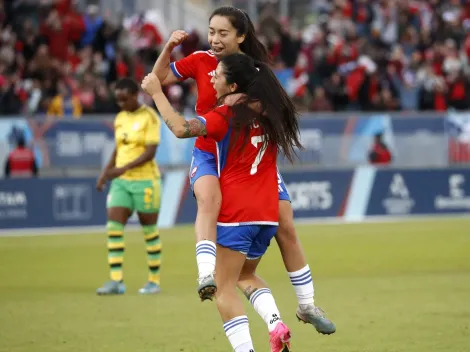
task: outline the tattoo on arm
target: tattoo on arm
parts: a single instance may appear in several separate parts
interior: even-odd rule
[[[200,120],[196,119],[192,119],[190,120],[185,122],[184,127],[184,138],[186,138],[198,136],[203,136],[207,134],[206,127]]]
[[[249,300],[252,294],[258,290],[257,288],[253,288],[250,286],[249,286],[244,290],[243,294],[244,292],[245,297]]]
[[[204,136],[207,134],[206,127],[200,120],[196,119],[190,119],[192,120],[185,121],[183,125],[183,138],[187,138],[200,136]],[[175,131],[175,127],[174,123],[172,123],[170,119],[164,119],[165,122],[169,129],[174,133]],[[177,111],[177,110],[173,108],[174,113],[178,115],[184,120],[184,116]]]
[[[174,126],[171,122],[170,120],[166,119],[164,120],[169,129],[172,131],[174,130]]]

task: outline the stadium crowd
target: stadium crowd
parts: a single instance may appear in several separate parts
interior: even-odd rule
[[[324,0],[315,2],[315,23],[296,30],[288,20],[280,19],[269,6],[261,13],[257,25],[259,36],[268,47],[273,57],[273,67],[280,81],[302,111],[410,111],[427,110],[468,109],[470,104],[470,0]],[[112,113],[117,111],[112,94],[114,81],[122,77],[131,76],[140,81],[149,72],[167,38],[160,31],[158,24],[147,20],[145,15],[137,15],[125,21],[103,17],[99,8],[93,5],[80,12],[73,0],[32,0],[12,1],[0,0],[0,115],[15,115],[19,114],[79,117],[88,113]],[[179,110],[193,109],[196,100],[194,83],[186,82],[166,88],[169,98]],[[207,49],[206,38],[192,30],[189,37],[175,52],[174,59],[184,57],[194,51]]]

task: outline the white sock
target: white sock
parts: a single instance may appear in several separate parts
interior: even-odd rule
[[[200,278],[207,276],[214,273],[216,261],[216,246],[214,242],[206,240],[202,240],[196,244],[196,257],[199,275],[199,279]]]
[[[310,270],[308,264],[305,267],[297,271],[289,273],[288,274],[295,291],[298,301],[299,305],[307,305],[314,304],[314,288]]]
[[[261,288],[252,293],[249,299],[255,310],[267,324],[269,332],[274,331],[277,325],[282,322],[281,317],[274,298],[269,288]]]
[[[254,352],[254,349],[249,329],[249,324],[247,316],[244,315],[233,318],[227,322],[223,325],[226,335],[230,342],[235,352]]]

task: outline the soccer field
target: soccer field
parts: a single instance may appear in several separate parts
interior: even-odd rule
[[[325,225],[304,225],[297,227],[314,277],[316,292],[316,303],[327,311],[328,315],[337,325],[337,333],[330,336],[318,335],[312,326],[298,323],[295,317],[296,299],[274,241],[258,272],[269,282],[284,320],[293,332],[293,352],[315,351],[322,352],[470,352],[470,219],[435,220],[385,224]],[[196,269],[193,232],[189,226],[162,231],[163,249],[162,294],[142,298],[136,291],[145,283],[147,272],[142,234],[135,232],[126,234],[126,250],[124,272],[128,292],[120,297],[97,297],[94,290],[108,278],[106,259],[106,234],[95,234],[0,238],[0,351],[16,352],[91,351],[95,352],[230,351],[215,304],[211,302],[200,302],[196,293]],[[269,351],[267,328],[248,303],[247,309],[256,351]]]

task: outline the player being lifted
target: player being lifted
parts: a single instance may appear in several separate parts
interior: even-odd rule
[[[160,189],[161,185],[159,169],[155,161],[155,155],[157,147],[160,142],[160,121],[156,113],[153,109],[138,102],[139,85],[131,79],[125,78],[117,82],[115,89],[115,96],[121,111],[116,117],[114,122],[116,146],[108,163],[98,179],[97,190],[102,191],[106,182],[112,180],[107,202],[108,262],[110,269],[110,280],[96,290],[99,295],[123,294],[126,288],[123,279],[123,269],[124,241],[123,234],[124,228],[131,214],[136,211],[143,229],[144,236],[146,243],[148,270],[149,268],[148,281],[138,292],[142,294],[154,294],[160,291],[161,242],[156,224],[157,223],[160,204]]]
[[[211,83],[211,79],[217,66],[218,60],[230,54],[241,52],[259,61],[267,63],[270,57],[265,48],[255,35],[253,24],[246,13],[234,7],[222,7],[215,10],[210,17],[208,39],[211,50],[196,52],[183,59],[170,64],[171,51],[184,41],[187,35],[184,31],[176,31],[172,35],[154,66],[153,73],[157,75],[163,86],[189,78],[196,79],[198,91],[197,103],[195,108],[198,115],[206,113],[216,104],[216,93]],[[216,155],[215,142],[211,138],[199,136],[196,140],[190,172],[190,182],[198,204],[198,211],[195,225],[196,237],[196,255],[199,274],[199,285],[198,289],[201,299],[210,299],[215,291],[214,272],[216,261],[216,224],[222,201],[216,163]],[[289,196],[281,176],[278,174],[279,190],[279,226],[276,237],[286,268],[297,297],[299,305],[296,314],[299,319],[314,326],[318,332],[325,334],[334,333],[336,329],[334,324],[324,316],[323,311],[314,305],[314,289],[311,274],[294,227],[293,214]]]
[[[215,281],[217,285],[216,302],[223,321],[226,334],[236,352],[249,352],[254,350],[243,305],[236,292],[237,285],[242,289],[256,310],[265,321],[269,329],[272,352],[290,351],[290,331],[283,322],[273,297],[265,282],[255,275],[255,270],[277,230],[279,217],[277,168],[276,163],[278,148],[292,161],[295,147],[300,147],[298,124],[294,106],[268,67],[260,62],[255,67],[255,61],[246,55],[240,53],[223,56],[211,80],[220,104],[224,103],[226,96],[235,93],[244,93],[232,106],[220,105],[213,110],[188,121],[181,115],[174,111],[162,91],[158,78],[152,72],[144,79],[142,87],[153,99],[166,124],[178,138],[188,138],[200,136],[212,138],[216,143],[217,158],[217,168],[222,196],[222,203],[217,225],[217,257]]]

